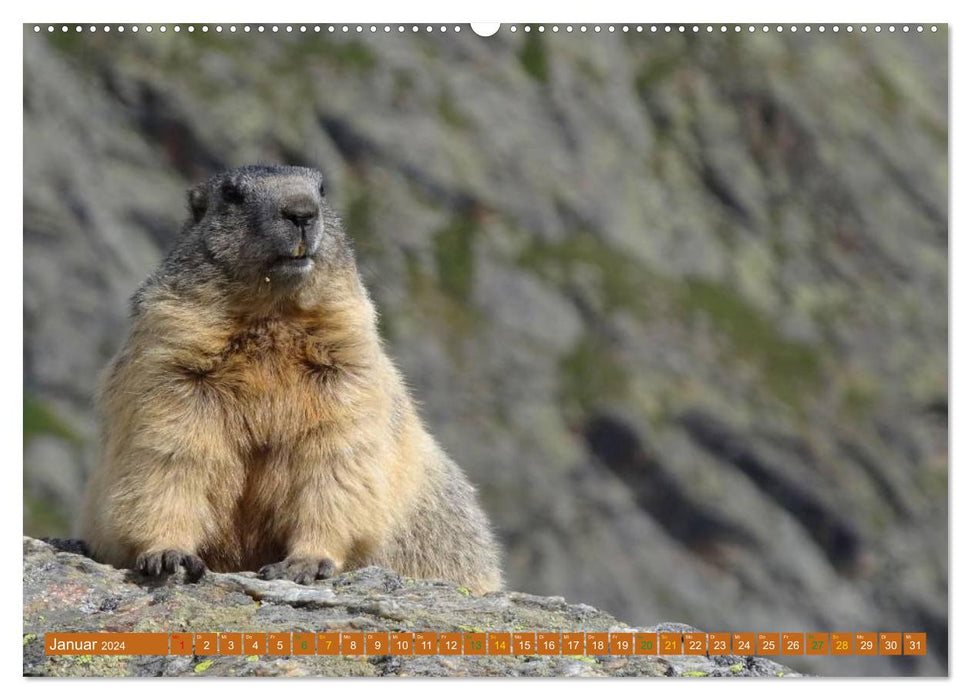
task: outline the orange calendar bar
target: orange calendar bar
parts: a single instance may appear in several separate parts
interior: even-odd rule
[[[830,644],[831,654],[840,656],[845,655],[852,655],[854,652],[854,641],[853,634],[846,632],[834,632],[830,634]]]
[[[657,655],[658,643],[657,633],[635,633],[634,638],[634,651],[635,655]]]
[[[610,655],[622,655],[624,656],[633,654],[633,633],[610,633]]]
[[[486,654],[486,633],[464,633],[464,655],[482,655]]]
[[[490,632],[488,635],[488,655],[508,655],[512,653],[512,636],[510,633],[498,632]]]
[[[756,635],[756,654],[761,656],[770,655],[778,655],[780,652],[780,635],[777,633],[771,633],[761,632]]]
[[[390,647],[390,634],[387,632],[368,632],[365,636],[365,647],[367,655],[373,656],[388,655]]]
[[[363,633],[340,632],[340,642],[341,648],[339,653],[343,655],[365,655],[365,641]],[[320,652],[320,640],[318,637],[318,655]]]
[[[173,655],[193,655],[193,635],[190,633],[173,633],[169,635],[170,639],[170,653]]]
[[[442,655],[462,655],[463,646],[462,633],[441,633],[438,635],[439,647],[438,653]]]
[[[195,653],[200,656],[209,655],[216,655],[218,651],[218,635],[215,633],[195,633],[194,638]]]
[[[292,644],[293,654],[298,655],[313,655],[317,653],[324,653],[326,652],[317,650],[317,636],[313,633],[297,633],[293,633]],[[334,648],[339,642],[336,633],[334,633]]]
[[[269,633],[268,638],[268,653],[271,655],[291,655],[291,633]]]
[[[756,635],[752,633],[739,633],[737,632],[732,634],[732,653],[736,655],[751,655],[755,654],[756,648]]]
[[[340,655],[341,633],[337,632],[329,632],[315,634],[316,655]],[[298,654],[315,653],[312,651],[303,650],[302,640],[295,639]],[[314,649],[314,643],[310,642],[310,649]]]
[[[727,632],[721,633],[708,633],[708,651],[709,655],[728,655],[731,650],[731,635]]]
[[[609,637],[608,633],[598,633],[586,632],[586,645],[587,655],[593,656],[608,655],[609,651]]]
[[[438,646],[437,633],[433,632],[416,632],[414,638],[414,653],[417,655],[433,655],[438,653]]]
[[[585,655],[585,634],[581,632],[563,632],[561,635],[561,645],[562,653],[568,655]]]
[[[856,654],[865,656],[876,655],[878,650],[878,637],[877,633],[858,632],[855,635],[855,644],[854,646]]]
[[[926,633],[904,633],[903,638],[903,651],[904,655],[926,655]]]
[[[242,633],[219,633],[219,645],[218,654],[223,655],[241,655],[243,648],[243,637]]]
[[[543,655],[560,655],[560,634],[557,632],[539,632],[537,635],[537,646],[538,654]]]
[[[902,643],[902,633],[881,633],[879,646],[880,648],[880,655],[901,655],[903,646]]]
[[[514,632],[512,636],[513,652],[514,655],[534,655],[536,652],[536,632]]]
[[[139,633],[129,632],[123,633],[107,632],[85,633],[52,633],[44,634],[44,646],[46,655],[169,655],[169,635],[165,633]]]
[[[784,655],[803,655],[805,652],[805,633],[783,633],[781,636],[781,653]]]
[[[707,634],[703,632],[685,632],[683,635],[683,653],[687,655],[705,655],[707,652]]]
[[[806,649],[805,653],[809,655],[829,655],[829,635],[826,633],[820,633],[806,633]]]
[[[243,638],[243,653],[249,655],[263,655],[267,654],[267,633],[244,633]]]
[[[661,655],[679,655],[683,653],[682,638],[682,633],[661,632],[659,635],[659,647]]]
[[[410,632],[392,632],[390,635],[390,653],[396,655],[412,655],[414,652],[414,633]]]
[[[155,633],[111,632],[75,633],[48,632],[44,636],[44,652],[49,655],[176,655],[191,656],[234,655],[257,656],[320,655],[372,656],[389,655],[560,655],[583,656],[678,655],[847,656],[927,655],[927,634],[922,632],[711,632],[550,632],[524,631],[460,632],[292,632]]]

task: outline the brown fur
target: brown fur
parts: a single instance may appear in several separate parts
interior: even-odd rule
[[[139,301],[130,336],[103,376],[98,400],[103,422],[103,459],[88,488],[80,530],[97,558],[120,567],[132,567],[139,558],[169,550],[197,556],[214,571],[256,570],[279,561],[332,562],[338,572],[374,563],[389,566],[409,576],[446,578],[483,592],[501,587],[496,546],[466,479],[424,429],[400,376],[383,349],[376,330],[376,313],[352,265],[329,267],[298,293],[281,298],[259,295],[227,296],[218,283],[204,280],[186,290],[165,284],[148,285]]]

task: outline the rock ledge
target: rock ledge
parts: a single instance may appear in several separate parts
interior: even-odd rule
[[[506,592],[475,596],[459,586],[441,582],[409,579],[376,567],[350,572],[309,587],[282,581],[261,581],[250,573],[222,574],[207,573],[199,583],[186,585],[179,574],[163,584],[150,582],[132,572],[101,565],[83,555],[83,544],[69,540],[43,541],[24,537],[24,676],[580,676],[595,677],[618,676],[792,676],[798,674],[768,659],[736,656],[606,657],[578,656],[378,656],[370,657],[170,656],[166,657],[108,656],[44,656],[43,634],[54,631],[138,631],[142,632],[285,631],[301,632],[335,630],[388,631],[432,630],[436,631],[545,630],[586,631],[692,631],[690,626],[668,623],[646,628],[632,628],[590,605],[566,603],[563,598]]]

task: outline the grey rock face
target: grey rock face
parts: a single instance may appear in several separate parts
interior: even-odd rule
[[[185,211],[184,187],[222,167],[253,162],[308,164],[322,168],[381,314],[382,331],[436,435],[477,484],[504,543],[510,588],[586,601],[634,623],[685,618],[703,629],[927,631],[930,654],[920,658],[798,658],[797,669],[821,674],[943,674],[948,664],[947,34],[678,35],[506,32],[485,40],[467,30],[439,35],[127,34],[25,34],[24,356],[25,360],[25,532],[35,536],[68,536],[80,484],[96,458],[92,397],[98,372],[122,341],[127,299],[172,243]]]
[[[263,581],[250,574],[207,574],[199,583],[186,584],[180,573],[165,583],[149,582],[132,573],[98,564],[75,552],[79,541],[44,542],[24,537],[24,675],[38,676],[411,676],[683,676],[778,677],[799,675],[770,659],[732,656],[699,657],[549,656],[442,656],[250,657],[204,656],[178,657],[44,656],[44,633],[72,631],[211,632],[435,631],[439,632],[536,630],[551,631],[628,631],[633,629],[591,606],[567,604],[562,597],[544,597],[509,592],[475,596],[460,587],[440,582],[407,579],[373,566],[306,587],[287,581]],[[693,631],[692,627],[667,623],[636,631]]]

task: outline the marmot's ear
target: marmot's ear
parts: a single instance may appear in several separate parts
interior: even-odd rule
[[[198,185],[188,189],[188,203],[190,212],[194,222],[197,223],[202,219],[206,212],[208,205],[208,194],[205,185]]]

